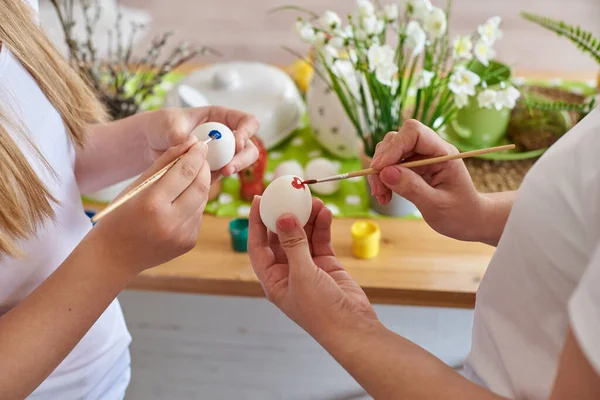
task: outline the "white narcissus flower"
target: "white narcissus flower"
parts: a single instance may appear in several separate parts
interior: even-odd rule
[[[294,25],[296,32],[302,40],[308,43],[314,43],[316,39],[316,34],[314,29],[311,24],[305,21],[299,20]]]
[[[337,49],[342,49],[344,46],[345,48],[346,41],[343,37],[332,37],[327,44]]]
[[[481,79],[477,74],[473,72],[468,70],[463,66],[458,66],[454,71],[450,77],[448,87],[454,94],[458,94],[463,93],[472,96],[475,94],[475,87],[480,83]]]
[[[424,49],[427,38],[425,32],[417,21],[410,21],[407,26],[406,31],[406,43],[409,48],[413,49],[412,55],[415,56],[419,55]]]
[[[397,4],[387,4],[389,5],[385,5],[383,10],[385,19],[389,22],[393,22],[393,21],[397,20],[398,16],[399,16],[399,12]]]
[[[415,86],[417,89],[421,89],[429,87],[431,84],[432,78],[436,75],[432,72],[427,70],[423,70],[416,73],[414,78],[415,80]]]
[[[322,56],[326,65],[332,65],[335,61],[335,60],[339,58],[339,53],[337,49],[332,46],[328,44],[328,45],[323,46],[322,51]]]
[[[342,22],[340,18],[337,13],[328,10],[322,15],[320,19],[320,23],[324,30],[328,31],[332,31],[339,28],[341,26]]]
[[[354,30],[352,26],[350,25],[348,25],[343,28],[344,29],[340,29],[334,33],[336,34],[336,35],[343,38],[353,38],[354,34]]]
[[[478,104],[480,108],[485,108],[490,109],[495,105],[498,93],[497,91],[491,89],[487,89],[480,92],[477,97]]]
[[[472,55],[473,45],[471,40],[469,36],[457,36],[453,42],[453,58],[456,60],[462,60],[460,59],[468,60],[472,60]]]
[[[357,0],[356,3],[358,11],[359,16],[364,17],[366,17],[371,16],[375,14],[375,8],[372,2],[368,0]]]
[[[398,70],[398,67],[394,64],[388,63],[390,64],[385,64],[378,66],[375,71],[376,79],[381,83],[387,86],[393,86],[394,77]]]
[[[348,52],[348,56],[351,61],[356,64],[358,61],[358,57],[357,53],[354,49],[350,49]]]
[[[469,101],[469,95],[465,93],[456,93],[454,96],[454,100],[455,104],[459,109],[463,108],[468,105]]]
[[[369,67],[369,70],[372,71],[376,70],[379,66],[394,65],[394,59],[395,53],[393,49],[387,44],[383,45],[373,44],[369,49],[367,54]]]
[[[365,41],[368,39],[368,35],[367,34],[364,30],[360,29],[358,29],[354,32],[354,36],[357,41]]]
[[[485,66],[489,66],[489,60],[494,58],[496,54],[495,50],[483,40],[479,39],[475,45],[474,54],[478,61]]]
[[[362,27],[367,35],[376,35],[381,34],[385,27],[385,22],[382,20],[380,20],[374,15],[367,17],[362,19]]]
[[[428,33],[431,38],[435,39],[439,38],[445,34],[447,26],[447,21],[445,12],[441,8],[434,7],[431,12],[427,13],[424,19],[423,24],[424,30]]]
[[[499,110],[503,108],[513,109],[516,105],[516,103],[520,96],[520,91],[513,87],[514,86],[510,86],[505,89],[498,92],[496,100],[495,107]]]
[[[327,42],[327,36],[324,32],[320,31],[315,34],[315,39],[314,44],[316,47],[320,47],[324,46]]]
[[[408,13],[415,18],[419,20],[423,20],[428,13],[432,11],[433,6],[429,0],[408,0],[406,4]]]
[[[482,25],[478,26],[478,32],[482,39],[490,46],[494,44],[496,40],[500,39],[502,36],[502,32],[500,29],[501,18],[497,16],[489,19]]]

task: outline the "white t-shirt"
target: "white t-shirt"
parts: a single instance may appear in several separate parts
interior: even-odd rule
[[[571,323],[578,342],[590,363],[600,375],[600,156],[600,109],[596,109],[562,138],[534,165],[522,184],[498,247],[481,284],[477,296],[472,349],[466,361],[466,375],[500,395],[521,399],[547,399],[551,391],[564,341]]]
[[[0,53],[0,107],[24,126],[29,137],[52,167],[58,178],[54,177],[43,164],[30,145],[22,136],[8,128],[12,136],[39,176],[60,204],[53,207],[57,216],[54,222],[48,221],[33,238],[19,242],[26,257],[18,259],[3,258],[0,262],[0,315],[6,313],[45,280],[69,255],[91,228],[90,219],[85,215],[74,173],[75,149],[68,136],[61,118],[32,78],[3,44]],[[121,399],[129,382],[130,367],[129,350],[130,338],[119,303],[116,299],[107,309],[75,348],[31,396],[30,399]]]

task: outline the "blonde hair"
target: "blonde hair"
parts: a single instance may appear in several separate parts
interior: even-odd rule
[[[0,45],[6,47],[29,73],[57,111],[61,116],[71,140],[78,146],[83,146],[87,123],[103,121],[107,118],[105,111],[89,87],[56,49],[37,24],[32,11],[24,0],[1,0],[0,5]],[[17,256],[21,254],[17,244],[18,240],[33,235],[40,224],[46,219],[54,218],[53,204],[57,202],[35,172],[16,143],[8,132],[7,126],[13,127],[13,133],[18,124],[9,118],[8,111],[0,107],[0,255]],[[38,156],[50,167],[32,142]],[[27,135],[23,128],[18,128],[19,133]]]

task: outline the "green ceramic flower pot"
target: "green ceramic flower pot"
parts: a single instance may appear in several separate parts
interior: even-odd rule
[[[494,146],[505,136],[510,119],[511,110],[506,108],[499,110],[492,108],[480,108],[477,99],[477,95],[482,89],[479,89],[476,95],[471,97],[467,106],[459,110],[454,119],[448,122],[446,126],[448,138],[452,141],[457,141],[465,144],[470,147],[479,148]],[[501,82],[509,82],[512,74],[511,69],[504,64],[491,61],[488,68],[478,63],[470,69],[477,73],[481,73],[487,68],[488,73],[497,72],[498,76],[486,82],[489,89],[497,90],[501,88]]]

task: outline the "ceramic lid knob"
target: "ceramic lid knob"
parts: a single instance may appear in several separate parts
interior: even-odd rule
[[[230,90],[235,88],[239,86],[240,82],[240,75],[235,69],[231,68],[225,68],[215,71],[212,78],[212,83],[214,88],[223,90],[227,89]]]

